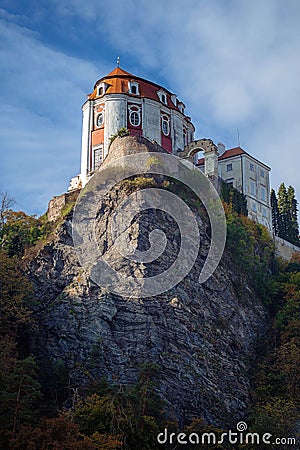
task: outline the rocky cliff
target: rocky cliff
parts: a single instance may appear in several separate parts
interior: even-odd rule
[[[94,379],[106,378],[113,383],[130,384],[136,381],[141,363],[150,362],[158,365],[159,377],[158,393],[164,401],[167,414],[183,420],[201,416],[214,425],[229,425],[245,417],[250,399],[250,391],[248,371],[254,356],[254,346],[266,326],[266,311],[260,300],[256,298],[250,284],[244,277],[241,290],[236,287],[240,282],[240,274],[229,254],[225,253],[216,271],[205,283],[199,285],[198,278],[209,248],[210,232],[207,220],[201,209],[195,207],[195,216],[199,229],[201,245],[194,267],[180,283],[168,291],[149,298],[133,298],[112,294],[91,280],[87,272],[79,263],[72,239],[72,212],[58,228],[53,239],[42,248],[29,266],[29,273],[35,288],[35,301],[33,306],[38,327],[32,338],[32,350],[43,368],[45,380],[55,361],[62,361],[69,371],[71,384],[75,387]],[[180,236],[176,225],[168,215],[149,209],[132,224],[131,238],[135,245],[144,250],[149,244],[147,236],[150,230],[161,228],[169,241],[159,263],[141,266],[137,263],[129,262],[128,270],[132,274],[146,277],[171,264],[180,244]],[[108,230],[117,203],[125,199],[136,187],[133,182],[118,184],[99,205],[97,219],[97,244],[103,253],[110,251],[112,245]],[[139,138],[126,137],[115,141],[111,147],[110,158],[126,153],[126,149],[137,151],[160,151],[157,146]],[[154,177],[148,182],[157,186],[163,183],[163,177]]]

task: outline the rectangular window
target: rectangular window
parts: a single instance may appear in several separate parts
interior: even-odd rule
[[[262,208],[262,214],[264,218],[267,218],[267,212],[266,208]]]
[[[235,186],[234,185],[234,180],[235,179],[231,178],[224,181],[231,187]]]
[[[253,212],[257,212],[257,208],[256,203],[252,202],[252,210]]]
[[[250,163],[250,170],[253,172],[255,172],[255,167],[253,163]]]
[[[260,176],[263,178],[265,178],[265,174],[264,170],[261,169],[260,172]]]
[[[103,147],[102,146],[94,149],[93,158],[93,169],[94,171],[98,169],[99,168],[101,164],[103,159],[103,154],[102,156],[103,151]]]
[[[266,202],[267,195],[266,192],[266,188],[263,186],[261,186],[261,200],[265,202]]]
[[[136,95],[140,95],[139,92],[139,84],[136,82],[128,82],[128,89],[130,94]]]
[[[232,171],[232,164],[227,164],[227,172]]]
[[[250,191],[251,195],[255,196],[256,194],[256,186],[254,181],[250,180]]]
[[[102,82],[102,84],[101,82],[99,86],[98,84],[98,96],[103,96],[101,95],[105,94],[105,92],[108,86],[106,83]]]

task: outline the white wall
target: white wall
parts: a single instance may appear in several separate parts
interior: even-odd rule
[[[229,159],[219,161],[219,176],[225,181],[233,179],[233,186],[237,189],[241,191],[242,191],[242,162],[240,157],[238,156],[237,156],[233,158],[227,158]],[[227,165],[230,165],[228,164],[232,164],[232,169],[231,171],[227,171]]]
[[[110,137],[117,133],[123,127],[127,128],[127,100],[125,96],[118,96],[105,99],[105,117],[104,140],[104,159],[106,156],[108,151],[108,147],[110,143]]]
[[[153,101],[149,99],[145,99],[143,107],[143,135],[149,139],[154,140],[159,144],[161,144],[161,140],[160,107],[160,103]]]
[[[81,167],[81,178],[83,186],[86,184],[89,167],[88,163],[91,149],[91,135],[93,128],[93,122],[94,118],[93,111],[100,103],[104,105],[104,138],[103,159],[107,156],[111,136],[115,135],[122,127],[127,127],[128,103],[135,103],[142,106],[142,132],[145,137],[156,142],[161,146],[161,113],[164,112],[170,116],[170,123],[173,152],[176,154],[178,150],[183,150],[184,146],[183,137],[183,124],[189,132],[190,139],[193,139],[193,126],[190,122],[186,121],[185,116],[178,111],[168,108],[157,101],[145,98],[133,98],[125,94],[111,94],[95,100],[88,100],[83,107],[82,138]]]
[[[87,101],[82,108],[83,113],[82,120],[82,138],[81,161],[81,175],[80,175],[83,187],[87,181],[88,161],[89,153],[90,149],[91,129],[91,124],[93,119],[92,110],[93,106],[92,105],[92,101]]]
[[[223,180],[228,181],[233,180],[233,186],[242,192],[246,196],[248,212],[249,217],[253,220],[256,220],[265,226],[271,231],[272,227],[272,223],[270,203],[270,194],[269,173],[267,168],[247,155],[243,154],[244,155],[234,157],[219,161],[219,175]],[[266,190],[266,201],[262,200],[261,191],[262,185]],[[227,171],[227,165],[232,163],[232,171]],[[260,170],[264,170],[265,178],[261,177]],[[252,193],[251,186],[251,182],[254,182],[254,193]],[[250,162],[254,167],[254,171],[250,170]],[[252,210],[254,204],[257,211]]]
[[[171,128],[172,132],[173,152],[175,155],[178,151],[182,151],[184,147],[183,136],[183,121],[182,116],[181,116],[176,112],[172,110],[171,115]]]

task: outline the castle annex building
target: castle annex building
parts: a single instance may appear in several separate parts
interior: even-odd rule
[[[252,156],[240,147],[225,150],[225,146],[219,142],[215,161],[208,161],[205,154],[204,158],[196,159],[195,163],[206,175],[210,176],[212,171],[216,171],[217,176],[233,187],[237,189],[245,195],[247,201],[248,215],[252,220],[257,221],[265,226],[271,231],[272,229],[272,222],[270,200],[270,184],[269,173],[271,169],[266,165]]]
[[[178,99],[176,95],[163,87],[132,74],[118,67],[107,75],[96,82],[92,93],[88,95],[87,100],[83,105],[82,128],[81,171],[79,175],[71,180],[68,191],[84,187],[93,174],[99,167],[108,154],[111,137],[118,133],[121,128],[128,129],[130,135],[140,135],[160,145],[165,151],[180,156],[186,155],[189,148],[194,148],[193,157],[194,164],[210,178],[219,177],[246,195],[249,217],[263,224],[271,231],[270,182],[269,177],[270,167],[261,162],[239,147],[226,150],[224,145],[220,143],[212,149],[198,148],[194,136],[195,129],[190,117],[185,114],[185,105]],[[204,154],[202,159],[198,156],[201,150]]]

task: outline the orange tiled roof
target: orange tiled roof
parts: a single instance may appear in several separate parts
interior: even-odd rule
[[[124,75],[132,77],[133,75],[128,72],[124,70],[119,67],[116,67],[113,71],[108,74],[105,78],[108,77],[113,76]]]
[[[239,156],[244,154],[250,156],[252,159],[265,166],[267,170],[271,170],[270,167],[260,161],[256,158],[252,156],[241,148],[242,147],[234,147],[236,148],[229,149],[224,152],[218,159],[220,160],[224,160],[232,157]],[[197,160],[197,165],[204,165],[204,158],[201,158]]]
[[[220,160],[229,158],[230,157],[238,156],[239,155],[246,154],[246,152],[240,147],[234,147],[236,148],[229,149],[224,152],[224,154],[219,157]]]
[[[222,160],[232,157],[237,156],[244,154],[248,154],[240,147],[234,147],[236,148],[228,149],[217,159]],[[204,158],[200,158],[197,162],[197,165],[204,165]]]
[[[161,88],[167,95],[167,108],[179,110],[179,108],[172,102],[171,97],[172,93],[166,89],[156,84],[142,78],[136,76],[126,71],[119,67],[117,67],[111,72],[97,81],[94,86],[94,90],[92,94],[88,95],[88,99],[95,99],[97,96],[97,86],[102,82],[108,86],[104,94],[128,94],[128,82],[133,81],[137,81],[139,85],[139,95],[129,94],[133,97],[144,97],[158,101],[159,99],[157,93]]]

